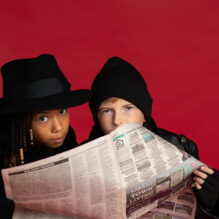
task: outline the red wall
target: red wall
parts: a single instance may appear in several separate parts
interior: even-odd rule
[[[131,62],[145,77],[154,100],[153,115],[159,126],[178,133],[183,133],[192,139],[198,144],[201,160],[211,166],[219,168],[218,150],[218,130],[219,94],[218,90],[219,54],[219,0],[186,0],[182,1],[168,0],[155,0],[151,1],[141,0],[122,0],[80,1],[66,0],[62,1],[48,0],[31,1],[27,0],[18,1],[1,1],[0,12],[0,65],[15,58],[33,57],[43,53],[51,53],[55,55],[60,66],[72,84],[72,89],[89,88],[94,77],[108,58],[115,55],[119,56]],[[71,124],[75,128],[79,142],[87,138],[92,125],[92,118],[89,112],[88,104],[71,109]],[[0,87],[2,91],[2,81]]]

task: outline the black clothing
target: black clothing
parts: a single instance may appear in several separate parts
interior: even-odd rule
[[[152,119],[148,122],[144,123],[143,126],[145,127],[174,145],[178,148],[183,150],[197,159],[199,159],[198,150],[197,145],[191,140],[186,137],[186,136],[181,134],[179,135],[157,127],[157,126],[153,119],[151,118]],[[212,209],[211,213],[208,213],[205,209],[201,207],[201,206],[198,199],[197,204],[196,219],[206,219],[219,218],[219,200],[216,200],[215,205]],[[100,128],[99,124],[96,122],[92,129],[88,140],[82,143],[88,142],[104,135]]]
[[[57,154],[74,148],[78,145],[74,131],[70,126],[69,130],[64,142],[62,146],[57,148],[52,148],[44,147],[39,151],[35,150],[37,149],[32,148],[32,150],[24,154],[26,163],[28,163],[42,159],[52,156]],[[8,219],[12,218],[15,206],[13,200],[7,199],[5,195],[4,186],[2,176],[0,173],[0,218],[3,219]],[[3,160],[3,155],[4,149],[2,146],[1,142],[5,142],[4,139],[4,134],[3,136],[1,132],[0,141],[0,156]],[[1,168],[1,169],[5,168],[7,168],[3,166],[3,162],[2,161]]]

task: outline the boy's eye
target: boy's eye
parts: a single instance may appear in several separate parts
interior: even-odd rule
[[[66,109],[61,109],[60,112],[60,114],[64,115],[67,111]]]
[[[125,106],[125,108],[128,112],[129,111],[135,107],[131,106]]]
[[[101,112],[105,114],[110,113],[112,111],[109,109],[103,109]]]
[[[44,116],[43,116],[39,118],[41,122],[46,122],[48,119],[48,117]]]

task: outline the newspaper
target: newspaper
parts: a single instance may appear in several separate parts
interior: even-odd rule
[[[195,218],[196,208],[196,201],[195,196],[193,192],[190,187],[185,187],[185,188],[175,195],[174,195],[170,198],[169,198],[164,201],[160,200],[157,207],[153,209],[154,210],[148,212],[139,218],[140,219],[182,219]]]
[[[159,215],[175,215],[173,218],[183,219],[184,214],[189,213],[186,218],[194,218],[194,214],[196,206],[195,198],[193,202],[187,201],[185,205],[183,198],[177,203],[179,195],[185,190],[187,194],[192,193],[191,186],[191,175],[202,163],[145,128],[135,123],[120,127],[109,134],[76,148],[45,159],[13,168],[3,169],[2,172],[7,198],[15,200],[16,206],[13,217],[16,219],[23,218],[50,218],[65,219],[69,218],[122,219],[127,218],[131,219],[138,218],[159,218]],[[167,213],[168,203],[173,203],[169,209],[172,212]]]

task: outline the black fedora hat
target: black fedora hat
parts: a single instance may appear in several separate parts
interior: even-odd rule
[[[1,70],[3,81],[3,98],[0,98],[0,113],[35,112],[45,110],[50,110],[75,106],[80,105],[88,101],[91,97],[91,91],[85,89],[77,90],[70,90],[71,85],[63,74],[58,65],[53,55],[48,54],[44,54],[35,58],[19,59],[9,62],[2,66]]]

